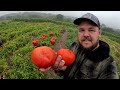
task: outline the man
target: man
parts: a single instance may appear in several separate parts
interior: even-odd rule
[[[58,75],[63,76],[63,79],[119,79],[118,75],[117,70],[116,62],[114,61],[112,57],[109,53],[110,53],[110,49],[109,45],[105,42],[100,40],[99,39],[101,35],[101,32],[100,23],[97,17],[94,15],[90,13],[88,13],[84,15],[80,18],[76,18],[78,19],[74,20],[74,24],[78,26],[78,42],[74,42],[70,47],[71,50],[76,54],[76,58],[74,63],[70,66],[68,67],[63,64],[65,64],[64,60],[61,60],[61,56],[58,56],[58,57],[53,67],[52,67]],[[41,71],[45,71],[45,69],[40,69]]]

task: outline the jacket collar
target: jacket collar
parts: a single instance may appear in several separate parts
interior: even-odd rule
[[[98,62],[103,60],[109,57],[110,48],[108,44],[105,42],[100,40],[99,43],[99,47],[97,48],[93,51],[92,51],[85,53],[86,57],[91,60],[95,62]]]

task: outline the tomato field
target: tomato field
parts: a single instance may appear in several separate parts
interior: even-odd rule
[[[53,79],[59,78],[51,69],[50,71],[43,73],[44,72],[40,72],[39,68],[38,68],[32,63],[31,58],[31,52],[35,47],[33,44],[33,40],[38,40],[38,45],[40,46],[45,45],[50,47],[54,49],[54,47],[58,42],[63,32],[67,31],[68,32],[68,36],[66,41],[65,42],[65,46],[68,47],[69,47],[72,42],[77,41],[77,30],[75,26],[71,23],[67,23],[63,22],[48,20],[50,21],[45,20],[23,19],[15,19],[13,20],[6,21],[4,22],[0,22],[0,39],[1,39],[3,44],[0,47],[0,76],[2,76],[4,80],[5,79],[42,79],[55,78]],[[109,36],[105,35],[104,35],[100,38],[103,40],[109,43],[111,49],[111,53],[117,62],[119,73],[120,69],[120,47],[120,43],[116,42],[109,38]],[[45,39],[41,39],[42,34],[46,34],[46,38]],[[55,39],[56,41],[53,40],[51,41],[52,36],[53,37],[57,38]],[[54,35],[49,33],[53,32],[54,34]],[[54,43],[56,44],[51,44],[51,42]]]

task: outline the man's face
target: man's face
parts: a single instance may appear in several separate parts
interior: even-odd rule
[[[78,39],[80,43],[84,49],[89,50],[93,49],[98,46],[100,35],[101,37],[101,30],[98,30],[100,29],[96,26],[88,22],[89,21],[85,21],[81,23],[78,27]]]

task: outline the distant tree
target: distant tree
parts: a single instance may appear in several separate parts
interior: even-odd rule
[[[73,22],[74,21],[70,18],[64,18],[65,21],[69,22]]]
[[[64,20],[64,16],[62,14],[58,14],[57,16],[56,14],[56,20],[64,21],[62,20]]]
[[[115,31],[113,28],[109,27],[103,27],[102,30],[105,31],[106,31],[114,33]]]
[[[105,24],[101,24],[101,27],[106,27],[106,25]]]

